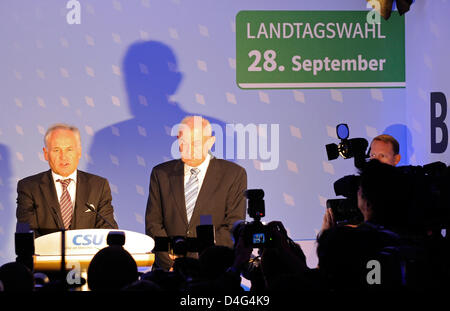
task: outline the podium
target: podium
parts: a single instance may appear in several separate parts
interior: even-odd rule
[[[70,270],[75,269],[79,269],[82,277],[86,279],[87,271],[90,262],[96,253],[103,248],[107,247],[107,236],[112,231],[120,231],[125,233],[125,243],[123,246],[131,255],[135,260],[138,267],[144,267],[151,266],[154,261],[154,254],[151,252],[154,247],[154,240],[150,237],[144,234],[125,230],[103,229],[81,229],[79,230],[69,230],[65,232],[65,255],[66,269]],[[57,271],[61,269],[61,262],[62,258],[61,249],[61,231],[35,238],[35,244],[34,267],[36,271]],[[87,290],[87,287],[82,289]]]

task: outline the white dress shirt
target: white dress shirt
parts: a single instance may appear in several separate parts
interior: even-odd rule
[[[200,192],[201,187],[203,183],[209,163],[210,163],[211,155],[208,153],[205,159],[200,165],[196,167],[200,170],[197,176],[199,182],[199,186],[198,191]],[[185,163],[184,164],[184,185],[185,187],[191,176],[192,175],[190,171],[193,167],[190,166]]]
[[[61,182],[56,181],[60,179],[62,180],[71,178],[71,182],[69,184],[67,189],[71,198],[72,206],[74,209],[76,194],[76,190],[77,174],[77,170],[75,170],[72,174],[67,177],[64,177],[57,174],[52,171],[52,174],[55,185],[56,190],[58,199],[58,202],[60,202],[61,196],[63,192],[62,186]]]

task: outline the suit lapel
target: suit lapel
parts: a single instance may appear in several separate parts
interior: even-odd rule
[[[176,203],[176,207],[182,216],[182,218],[186,225],[188,224],[186,211],[184,191],[184,163],[180,160],[176,161],[173,169],[169,177],[170,187],[173,197]]]
[[[52,212],[52,215],[57,226],[57,227],[62,228],[64,227],[63,224],[59,202],[56,191],[55,184],[52,177],[51,170],[50,170],[43,174],[40,185],[40,188],[47,205]]]
[[[84,173],[78,170],[77,171],[77,180],[76,195],[75,204],[72,222],[71,227],[73,229],[80,227],[78,224],[78,219],[83,219],[80,217],[80,213],[85,213],[83,212],[87,209],[84,204],[88,203],[89,195],[89,185],[86,177]]]
[[[219,184],[220,182],[220,177],[219,168],[216,159],[212,157],[208,166],[206,174],[202,184],[202,186],[198,195],[196,203],[192,217],[196,215],[201,212],[197,207],[203,206],[207,204],[211,204],[210,198]]]

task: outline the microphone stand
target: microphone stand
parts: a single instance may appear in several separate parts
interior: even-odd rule
[[[85,206],[91,211],[95,213],[106,223],[113,229],[114,229],[114,227],[104,216],[99,213],[98,212],[95,207],[92,203],[85,203]]]
[[[61,231],[61,268],[60,266],[61,281],[64,289],[68,288],[67,287],[66,278],[66,262],[65,257],[66,245],[66,232],[65,228],[62,228]]]

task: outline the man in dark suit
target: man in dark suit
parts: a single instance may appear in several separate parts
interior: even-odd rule
[[[181,121],[178,137],[181,159],[165,162],[154,167],[151,174],[149,194],[145,219],[146,233],[152,237],[166,237],[177,236],[196,237],[196,228],[200,223],[200,215],[211,215],[215,231],[215,241],[217,245],[232,247],[233,243],[230,230],[236,221],[245,219],[245,208],[246,204],[244,194],[247,187],[247,177],[245,169],[238,165],[225,160],[215,158],[209,153],[215,141],[210,124],[206,119],[199,116],[190,116]],[[154,266],[169,270],[173,262],[167,252],[158,252],[156,256]]]
[[[56,124],[48,129],[45,138],[44,157],[49,162],[50,170],[19,180],[17,187],[17,222],[28,222],[36,237],[62,229],[112,228],[117,229],[117,224],[114,219],[111,194],[108,181],[101,177],[77,170],[78,164],[81,157],[81,144],[79,130],[75,127],[64,124]],[[86,204],[90,205],[91,209],[87,208]]]

